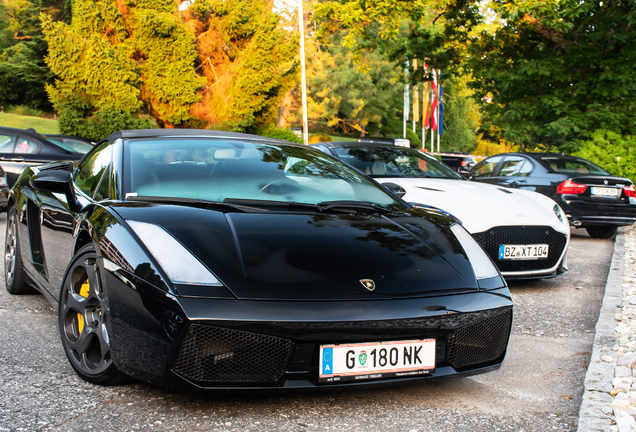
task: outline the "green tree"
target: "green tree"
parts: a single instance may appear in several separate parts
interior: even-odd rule
[[[204,99],[192,110],[205,126],[244,132],[256,132],[266,130],[275,122],[279,105],[284,96],[299,81],[298,33],[282,29],[282,17],[273,11],[273,2],[266,0],[245,1],[241,0],[197,0],[184,14],[187,24],[194,29],[198,50],[197,70],[207,81],[202,93]]]
[[[401,137],[404,83],[402,81],[403,72],[379,51],[368,51],[358,57],[356,63],[352,50],[342,43],[342,37],[338,34],[328,39],[330,43],[312,45],[308,75],[308,113],[312,128],[339,134],[360,136],[393,134],[397,128]]]
[[[45,84],[52,81],[53,75],[44,62],[44,58],[48,47],[42,33],[38,16],[42,11],[49,14],[56,20],[64,20],[68,18],[64,0],[5,0],[0,3],[0,105],[23,105],[46,110],[51,109],[45,89]]]
[[[612,0],[582,2],[573,0],[520,2],[506,0],[495,2],[494,7],[504,24],[494,33],[485,32],[471,40],[471,59],[477,96],[489,101],[483,106],[487,123],[501,129],[503,138],[531,148],[537,144],[556,146],[566,151],[574,149],[578,140],[590,138],[596,129],[606,129],[622,134],[636,133],[636,94],[635,90],[636,72],[632,64],[636,56],[636,3]]]
[[[203,84],[194,71],[195,50],[193,33],[184,26],[175,3],[156,0],[88,0],[73,3],[73,19],[70,25],[54,21],[48,16],[42,15],[42,25],[49,47],[47,63],[58,78],[47,90],[51,101],[60,114],[61,130],[66,133],[80,133],[90,138],[98,139],[120,128],[152,127],[152,123],[142,115],[147,112],[162,127],[186,126],[192,118],[190,108],[201,99],[197,91]],[[115,115],[118,121],[113,121],[110,115]]]

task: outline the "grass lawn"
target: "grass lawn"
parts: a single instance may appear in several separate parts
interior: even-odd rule
[[[0,113],[0,126],[22,129],[34,128],[39,134],[60,134],[57,120],[55,120],[38,117],[25,116],[16,114]]]

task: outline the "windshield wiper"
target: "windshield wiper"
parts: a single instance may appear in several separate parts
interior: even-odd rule
[[[315,204],[288,201],[258,200],[234,198],[225,198],[224,203],[242,204],[246,205],[279,206],[317,210],[320,212],[329,211],[334,211],[348,213],[356,213],[356,210],[363,209],[388,213],[392,211],[385,207],[368,202],[343,200],[337,201],[326,201]]]
[[[174,197],[152,196],[131,196],[126,199],[131,200],[149,202],[168,203],[185,204],[199,207],[214,208],[222,211],[230,209],[237,210],[241,212],[247,213],[255,211],[267,211],[267,210],[254,207],[223,202],[211,201],[199,199]]]
[[[378,211],[384,213],[390,213],[391,210],[383,206],[371,203],[372,202],[356,201],[340,200],[338,201],[326,201],[318,203],[316,206],[320,211],[333,210],[338,210],[342,211],[349,210],[362,209],[367,210]]]

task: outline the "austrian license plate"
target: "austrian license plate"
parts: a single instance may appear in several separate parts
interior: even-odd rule
[[[595,196],[610,197],[619,197],[620,195],[620,189],[618,188],[602,187],[591,187],[591,195]]]
[[[435,367],[435,359],[436,343],[435,339],[422,339],[405,341],[320,345],[320,365],[319,382],[323,383],[395,377],[424,375],[432,372]]]
[[[546,259],[548,258],[549,246],[548,244],[533,244],[529,245],[500,245],[499,250],[499,260],[529,260]]]

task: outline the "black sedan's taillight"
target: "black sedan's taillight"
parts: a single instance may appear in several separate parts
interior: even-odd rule
[[[557,188],[557,194],[580,194],[584,193],[588,186],[576,183],[569,179],[560,184]]]

